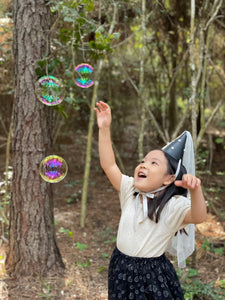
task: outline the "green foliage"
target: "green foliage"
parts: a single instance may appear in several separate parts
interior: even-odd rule
[[[203,151],[199,148],[197,152],[196,159],[196,165],[198,169],[202,170],[206,169],[207,165],[207,163],[206,165],[209,155],[209,150],[203,150]]]
[[[201,244],[201,248],[205,250],[206,251],[208,251],[219,254],[221,257],[224,253],[225,249],[225,242],[224,242],[222,247],[215,247],[215,245],[211,242],[205,238],[203,241],[202,246]]]
[[[67,204],[70,204],[76,202],[74,201],[79,201],[81,199],[82,191],[80,188],[78,191],[73,193],[73,194],[70,195],[70,197],[66,199]],[[82,182],[82,180],[76,180],[78,181],[74,181],[69,184],[65,184],[65,186],[72,187],[76,184],[78,183],[78,184]]]
[[[89,258],[87,258],[85,263],[83,263],[79,261],[77,261],[77,265],[84,268],[92,266],[91,265],[91,263]]]
[[[78,261],[77,260],[77,265],[84,268],[92,266],[91,265],[91,263],[89,258],[86,258],[86,262],[85,263]],[[75,244],[78,250],[83,251],[83,250],[88,248],[89,247],[85,244],[78,242],[75,243]]]
[[[189,278],[194,277],[198,275],[198,270],[191,268],[189,268],[188,273],[188,275],[187,275]]]
[[[105,267],[100,267],[98,270],[99,274],[100,273],[105,270]]]
[[[46,56],[46,54],[42,59],[37,62],[37,66],[35,70],[37,76],[40,77],[45,76],[47,71],[48,76],[49,75],[54,75],[54,71],[61,63],[61,61],[57,58],[51,58],[49,61]]]
[[[65,110],[65,106],[61,104],[56,106],[52,106],[50,107],[59,113],[66,119],[68,119],[68,115]]]
[[[197,279],[190,284],[186,284],[182,285],[182,287],[184,294],[184,298],[185,300],[200,299],[209,300],[211,299],[220,300],[224,299],[225,294],[223,290],[219,288],[215,288],[214,284],[204,284]]]
[[[110,76],[103,76],[102,86],[107,87],[101,90],[101,97],[108,98],[109,85],[116,87],[111,91],[115,106],[127,107],[127,86],[123,88],[128,81],[132,82],[129,88],[129,106],[136,105],[136,92],[131,86],[138,86],[140,69],[140,49],[145,48],[145,58],[144,62],[146,94],[148,105],[154,113],[158,122],[162,125],[162,116],[167,117],[165,125],[169,123],[168,107],[171,99],[167,95],[169,86],[174,75],[176,75],[175,95],[176,103],[180,117],[185,110],[191,95],[190,78],[190,71],[188,65],[188,58],[183,59],[190,39],[189,21],[189,6],[184,2],[176,7],[173,2],[167,1],[163,4],[158,1],[153,1],[151,5],[147,5],[146,12],[147,18],[146,37],[146,43],[144,47],[141,23],[141,17],[142,13],[140,1],[128,1],[124,0],[119,2],[102,1],[99,9],[99,2],[92,0],[66,0],[62,1],[54,0],[48,0],[52,15],[52,23],[50,47],[52,52],[37,62],[36,73],[39,78],[47,73],[63,79],[67,88],[67,94],[64,101],[77,112],[81,111],[82,103],[89,103],[85,99],[84,90],[76,89],[72,79],[74,66],[83,61],[93,64],[100,58],[105,58],[109,67],[104,70]],[[215,42],[217,51],[209,50],[219,71],[222,67],[223,58],[222,54],[224,49],[221,42]],[[214,89],[220,93],[221,86],[212,65],[208,77],[211,92],[214,96]],[[223,126],[224,107],[220,112],[218,123]],[[113,23],[114,7],[118,7],[114,25]],[[208,11],[203,12],[203,16],[207,16],[212,8],[209,4]],[[213,97],[212,106],[218,101],[218,95]],[[220,30],[215,27],[215,32],[219,39]],[[211,114],[211,108],[206,107],[205,110],[209,112],[208,118]],[[66,118],[67,111],[59,109]],[[188,121],[184,126],[190,130]],[[113,31],[108,32],[113,24]],[[199,41],[196,45],[196,52],[199,45]],[[200,94],[198,87],[196,95]],[[169,22],[171,17],[174,22]],[[119,112],[117,117],[121,118]],[[4,63],[0,59],[0,64]],[[4,72],[8,72],[7,67]]]
[[[95,41],[90,41],[89,44],[90,48],[95,49],[93,50],[107,51],[112,52],[112,50],[110,46],[110,42],[111,38],[101,30],[100,32],[99,30],[95,32]]]
[[[106,227],[104,231],[102,232],[104,233],[98,233],[97,235],[103,239],[105,244],[114,243],[116,242],[116,236],[114,236],[111,228],[107,227]]]
[[[111,243],[115,243],[117,239],[116,236],[114,236],[109,240],[104,241],[105,244]]]
[[[218,171],[217,173],[216,171],[216,175],[221,176],[225,176],[225,172]]]
[[[197,278],[198,274],[198,270],[190,268],[189,269],[184,281],[181,286],[184,294],[184,299],[187,300],[199,299],[206,300],[210,300],[214,299],[216,300],[220,300],[224,299],[225,293],[223,289],[223,282],[221,282],[220,287],[216,287],[215,283],[204,284]],[[179,278],[183,277],[183,273],[184,272],[179,269],[177,273],[178,277]]]
[[[67,204],[71,204],[73,201],[73,199],[71,198],[67,198],[67,201],[66,199]]]
[[[99,28],[99,24],[92,18],[94,13],[92,13],[95,8],[94,1],[90,0],[74,1],[53,1],[55,0],[49,2],[53,13],[58,13],[62,20],[63,27],[60,29],[60,33],[56,40],[58,44],[61,43],[71,46],[72,45],[76,50],[80,46],[89,46],[90,56],[95,59],[98,59],[101,55],[106,53],[107,51],[111,52],[112,50],[110,46],[110,39],[107,35],[103,26]],[[93,40],[84,42],[84,38],[90,34],[94,36]],[[71,24],[68,29],[67,23]]]
[[[51,298],[50,284],[46,282],[47,281],[42,278],[44,277],[41,277],[41,289],[43,292],[43,294],[39,294],[39,296],[46,300],[50,300]]]
[[[62,233],[67,233],[70,237],[74,237],[73,236],[72,230],[71,232],[69,229],[66,229],[62,227],[60,227],[59,232]]]
[[[106,253],[102,253],[101,257],[102,256],[104,258],[108,258],[109,255]]]
[[[78,179],[80,180],[75,180],[67,184],[64,184],[65,187],[73,187],[78,184],[82,183],[83,179]]]
[[[219,281],[220,283],[220,287],[223,289],[225,289],[225,280],[221,280]]]
[[[76,246],[80,251],[84,251],[83,250],[88,248],[89,247],[85,244],[77,242],[76,245]]]
[[[222,144],[224,141],[224,139],[222,138],[216,138],[215,142],[218,144]]]

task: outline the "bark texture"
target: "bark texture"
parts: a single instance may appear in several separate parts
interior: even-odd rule
[[[37,61],[49,52],[50,20],[50,11],[46,1],[42,0],[13,0],[14,18],[14,42],[13,46],[15,70],[15,91],[13,121],[14,126],[13,133],[13,181],[12,196],[10,208],[10,228],[9,232],[10,236],[9,249],[6,265],[9,272],[16,277],[31,275],[41,275],[45,274],[49,271],[62,271],[64,267],[59,250],[56,244],[54,229],[53,201],[51,184],[44,181],[39,174],[39,165],[43,158],[51,153],[52,139],[52,109],[39,101],[35,94],[35,83],[38,79],[35,70]]]

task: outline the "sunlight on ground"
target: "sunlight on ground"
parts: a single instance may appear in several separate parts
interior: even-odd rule
[[[6,253],[4,247],[0,247],[0,299],[3,300],[8,300],[8,292],[6,283],[3,281],[5,274],[5,263]]]
[[[8,300],[8,293],[6,284],[2,281],[0,281],[0,299],[3,300]]]
[[[23,285],[18,282],[14,289],[18,288],[17,292],[19,295],[22,291],[25,298],[33,297],[32,299],[36,298],[41,299],[55,299],[55,297],[61,297],[66,300],[76,299],[83,300],[107,300],[107,292],[101,292],[93,298],[90,295],[90,291],[92,284],[89,278],[82,276],[82,270],[76,267],[69,267],[67,271],[64,279],[55,277],[42,278],[41,283],[39,279],[32,281],[28,280],[23,282]],[[5,269],[6,250],[4,246],[0,246],[0,300],[9,300],[8,289],[7,285],[4,280],[7,279],[7,275]],[[95,285],[99,284],[96,281]]]
[[[225,240],[225,232],[221,223],[216,221],[214,216],[210,214],[208,214],[206,221],[200,224],[196,225],[197,228],[204,237],[210,237],[214,239],[218,239]]]
[[[90,291],[93,287],[93,278],[85,277],[81,269],[74,265],[69,267],[66,272],[66,276],[64,278],[61,282],[60,286],[57,286],[57,282],[54,278],[44,279],[40,287],[40,283],[29,282],[26,286],[30,286],[26,292],[26,297],[31,293],[39,298],[41,294],[42,295],[47,297],[59,295],[65,300],[78,299],[87,300],[107,300],[107,291],[99,290],[99,294],[96,294],[94,299],[90,296]],[[196,226],[196,233],[198,233],[196,237],[196,246],[197,246],[199,255],[201,256],[201,246],[204,242],[204,238],[214,241],[225,241],[225,232],[221,223],[217,222],[214,216],[209,213],[207,220],[203,223]],[[8,277],[7,276],[5,269],[6,249],[4,245],[0,247],[0,300],[9,300],[8,296],[8,292],[7,285],[4,280]],[[219,276],[216,282],[217,287],[221,285],[221,279]],[[70,262],[66,262],[66,257],[64,258],[66,265]],[[95,288],[98,284],[98,282],[95,282]],[[53,299],[51,298],[45,298],[48,299]]]

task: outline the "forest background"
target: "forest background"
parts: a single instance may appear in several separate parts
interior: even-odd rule
[[[46,5],[50,12],[50,29],[46,28],[46,52],[32,64],[24,67],[24,72],[33,64],[35,73],[33,85],[41,76],[52,75],[60,79],[65,87],[65,97],[63,103],[57,106],[44,109],[51,113],[52,123],[52,151],[66,159],[69,169],[66,180],[52,186],[54,205],[49,206],[54,212],[54,222],[55,238],[60,251],[58,262],[54,267],[54,275],[50,276],[52,269],[39,259],[38,264],[44,266],[40,271],[34,262],[23,260],[27,252],[20,249],[15,255],[10,244],[9,225],[14,226],[10,209],[17,200],[25,204],[27,200],[23,194],[20,199],[16,190],[21,183],[18,177],[12,177],[12,171],[17,169],[15,149],[30,149],[29,139],[22,145],[14,141],[16,135],[15,114],[20,108],[14,96],[18,81],[15,40],[21,28],[15,24],[15,10],[20,7],[19,1],[6,1],[0,4],[0,104],[0,151],[1,205],[0,209],[1,235],[1,299],[99,299],[107,299],[107,271],[109,258],[114,246],[120,211],[117,196],[109,184],[100,168],[97,149],[98,132],[93,109],[96,101],[103,100],[110,104],[113,114],[112,135],[116,157],[122,171],[131,176],[135,166],[145,153],[154,148],[160,148],[184,131],[189,130],[192,134],[195,146],[197,175],[201,178],[207,202],[209,216],[207,221],[196,228],[196,242],[197,250],[188,263],[187,269],[178,272],[185,294],[185,299],[223,299],[225,294],[225,212],[224,208],[225,170],[225,102],[223,97],[225,88],[225,4],[223,0],[161,1],[134,0],[130,1],[94,1],[90,0],[66,1],[24,1],[24,25],[30,17],[28,8],[33,5],[33,12]],[[74,67],[82,63],[88,63],[94,67],[94,85],[87,89],[76,87],[73,78]],[[13,269],[12,257],[19,255],[25,267],[15,268],[9,273],[4,270],[8,251],[8,265]],[[30,233],[35,236],[35,227],[30,219]],[[59,276],[64,264],[66,268],[64,275]],[[46,124],[46,115],[41,115],[41,121]],[[24,118],[24,123],[29,128],[29,121]],[[27,179],[23,184],[26,192]],[[30,101],[38,101],[35,96]],[[43,212],[38,210],[41,219]],[[38,276],[35,282],[32,275]],[[33,110],[34,115],[40,112]]]

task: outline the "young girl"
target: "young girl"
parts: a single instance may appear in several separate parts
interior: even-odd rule
[[[99,148],[100,162],[102,167],[113,186],[120,193],[121,215],[117,238],[117,245],[112,255],[109,268],[108,287],[108,300],[124,300],[133,299],[140,300],[183,299],[182,290],[173,266],[164,254],[172,242],[173,238],[181,232],[188,223],[197,224],[203,222],[206,217],[206,207],[200,180],[193,175],[186,173],[185,167],[166,150],[154,150],[148,153],[134,171],[134,178],[122,174],[116,163],[110,137],[111,113],[110,107],[100,100],[95,108],[99,130]],[[187,188],[190,192],[191,202],[187,197]],[[187,232],[183,232],[182,236],[187,236]],[[177,143],[182,145],[182,138]],[[184,153],[180,149],[177,153]]]

